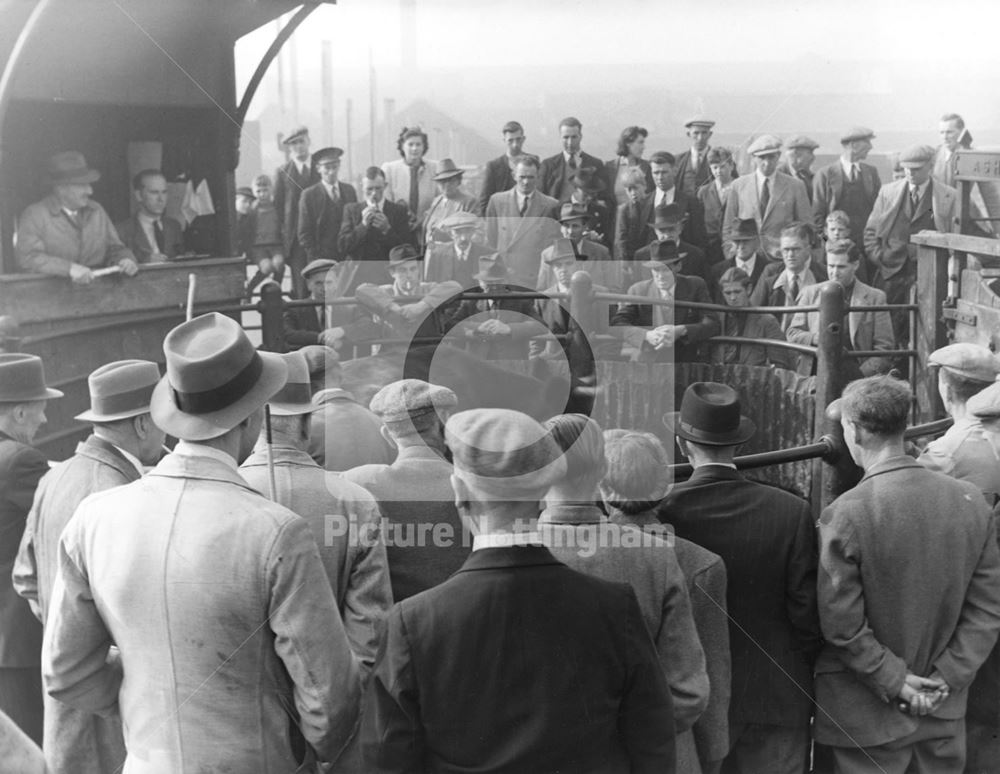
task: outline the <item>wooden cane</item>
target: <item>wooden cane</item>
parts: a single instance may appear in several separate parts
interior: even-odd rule
[[[188,287],[186,313],[186,320],[189,321],[193,319],[194,311],[194,305],[197,282],[196,274],[192,273],[189,273],[188,278]]]

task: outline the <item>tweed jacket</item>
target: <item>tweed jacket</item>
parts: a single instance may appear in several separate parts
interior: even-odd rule
[[[406,208],[409,213],[410,166],[406,164],[405,159],[399,158],[382,164],[381,168],[386,177],[385,199]],[[410,213],[416,221],[422,218],[429,208],[437,193],[437,187],[433,178],[438,172],[438,161],[423,158],[418,173],[418,204],[417,211]]]
[[[853,311],[848,314],[848,334],[854,350],[893,350],[895,343],[891,319],[889,311]],[[815,336],[819,330],[819,312],[795,312],[785,336],[790,342],[813,346]],[[886,298],[883,292],[855,280],[848,306],[855,307],[886,305]],[[892,361],[883,357],[871,357],[860,361],[861,372],[867,376],[888,371]],[[816,283],[801,290],[797,306],[817,306],[824,283]]]
[[[130,250],[139,263],[149,263],[153,252],[158,252],[156,244],[150,244],[140,221],[138,213],[135,213],[131,218],[116,225],[117,232],[124,245]],[[161,219],[164,237],[164,248],[161,252],[169,258],[173,258],[184,253],[183,230],[179,222],[165,215]]]
[[[941,437],[930,442],[917,459],[920,464],[929,469],[975,485],[984,493],[991,505],[1000,495],[1000,456],[990,440],[981,420],[977,417],[969,415],[957,420]]]
[[[363,488],[323,469],[306,452],[277,443],[272,448],[277,502],[303,518],[311,528],[352,649],[367,671],[373,666],[385,618],[393,602],[391,592],[386,551],[380,528],[380,514],[374,498]],[[240,475],[263,496],[269,496],[269,480],[267,452],[262,443],[240,467]]]
[[[322,467],[330,471],[342,471],[355,466],[367,464],[390,464],[396,457],[395,449],[381,434],[382,423],[374,413],[356,401],[348,391],[340,388],[328,388],[315,393],[312,400],[314,409],[310,416],[310,431],[309,454]]]
[[[687,325],[687,334],[672,348],[668,347],[655,352],[645,339],[645,333],[654,327],[654,306],[645,304],[621,303],[611,322],[611,326],[622,326],[621,336],[627,344],[638,352],[640,359],[651,361],[664,360],[678,362],[697,362],[700,343],[720,333],[720,322],[716,313],[692,308],[679,308],[664,307],[664,319],[672,319],[674,325]],[[712,303],[707,288],[702,278],[677,274],[674,295],[675,301],[691,301],[701,303]],[[657,299],[661,296],[652,278],[634,284],[628,289],[627,294]]]
[[[560,563],[542,546],[477,549],[454,576],[435,588],[397,604],[390,613],[385,643],[374,673],[363,722],[362,738],[369,770],[384,772],[573,772],[577,774],[674,773],[675,739],[670,693],[633,589],[579,573]],[[483,643],[489,643],[489,657],[483,655]]]
[[[489,201],[493,194],[510,190],[516,184],[510,166],[509,157],[505,154],[487,162],[482,185],[478,199],[478,215],[484,215]]]
[[[388,465],[372,464],[362,465],[345,471],[341,477],[365,488],[373,495],[386,522],[386,540],[393,599],[400,601],[441,583],[460,567],[467,557],[470,545],[456,507],[454,492],[451,483],[452,466],[438,453],[426,446],[408,446],[400,450],[395,461]],[[438,540],[430,532],[436,525],[445,525],[435,528],[442,531],[438,546],[431,541]]]
[[[344,209],[347,204],[357,202],[357,195],[353,186],[338,181],[338,197],[336,201],[330,198],[323,183],[319,182],[303,191],[299,202],[297,227],[299,243],[305,249],[307,262],[323,259],[341,261],[341,254],[338,243]]]
[[[560,152],[541,161],[538,176],[538,190],[560,201],[568,201],[568,197],[561,199],[560,195],[564,180],[573,175],[572,171],[568,167],[564,153]],[[583,151],[578,151],[579,157],[576,169],[591,168],[595,170],[594,174],[595,178],[602,180],[605,184],[602,192],[598,194],[598,198],[606,203],[608,207],[613,209],[615,205],[613,193],[613,181],[606,180],[606,167],[603,161]]]
[[[341,271],[341,292],[349,296],[358,285],[365,283],[381,284],[388,278],[387,268],[389,252],[394,247],[404,244],[416,244],[409,225],[409,214],[405,206],[394,203],[386,198],[382,204],[382,209],[389,222],[389,231],[383,234],[379,229],[366,227],[363,222],[363,213],[368,203],[362,201],[345,205],[342,225],[338,239],[338,245],[342,259],[348,261]]]
[[[351,649],[309,525],[292,512],[261,497],[221,458],[174,452],[140,481],[87,497],[62,535],[59,570],[46,625],[42,670],[47,692],[59,701],[96,713],[120,709],[128,754],[123,770],[131,774],[190,773],[230,767],[234,770],[284,774],[298,767],[288,736],[293,721],[322,760],[335,760],[354,733],[360,699],[360,669]],[[106,660],[112,643],[120,650],[120,666]]]
[[[969,684],[994,645],[1000,625],[1000,553],[997,546],[996,525],[978,487],[923,468],[906,455],[890,458],[870,468],[857,486],[825,508],[819,521],[820,555],[818,582],[820,618],[826,643],[816,663],[816,697],[826,712],[816,714],[816,741],[837,745],[881,745],[916,732],[923,720],[898,710],[894,703],[908,671],[923,677],[938,673],[950,687],[950,695],[932,716],[952,720],[964,717]]]
[[[910,231],[908,223],[896,224],[899,219],[905,220],[904,213],[908,196],[908,185],[906,179],[885,184],[879,191],[864,231],[864,247],[869,258],[877,264],[883,250],[897,248],[899,242],[909,242]],[[958,231],[959,198],[956,190],[933,179],[929,184],[934,225],[938,232],[954,232]]]
[[[430,282],[443,282],[451,280],[458,282],[463,289],[477,287],[478,283],[473,277],[479,270],[479,259],[485,256],[491,255],[495,252],[484,245],[474,242],[469,247],[467,256],[464,261],[459,261],[454,244],[450,242],[435,244],[429,249],[425,264],[425,281]]]
[[[843,165],[839,158],[832,163],[819,169],[813,179],[812,198],[814,225],[818,234],[824,233],[826,217],[835,210],[842,209],[845,179]],[[882,184],[877,168],[865,162],[856,162],[865,197],[865,202],[870,213],[879,194]],[[851,222],[852,238],[860,249],[864,245],[856,237],[863,234],[865,224]]]
[[[710,690],[704,655],[692,617],[688,589],[672,547],[667,541],[633,526],[610,523],[596,506],[550,505],[539,515],[539,531],[543,542],[555,558],[574,570],[606,580],[630,585],[635,592],[645,621],[651,634],[672,695],[676,731],[680,733],[691,728],[707,705]]]
[[[278,213],[283,239],[284,255],[288,258],[291,254],[293,245],[298,244],[298,212],[302,193],[308,188],[320,182],[319,174],[315,169],[310,158],[308,162],[309,170],[304,174],[300,171],[295,160],[290,159],[277,168],[274,177],[273,200]]]
[[[788,163],[783,162],[778,165],[777,171],[799,180],[805,185],[808,198],[811,204],[813,200],[813,190],[815,174],[811,169],[801,172],[797,172],[792,169]]]
[[[779,489],[745,480],[737,471],[716,464],[697,468],[689,480],[675,485],[659,506],[660,520],[673,526],[677,534],[721,556],[727,567],[732,667],[732,691],[729,716],[731,724],[760,723],[798,728],[807,722],[812,710],[812,666],[820,641],[816,601],[816,537],[807,502]]]
[[[520,215],[516,191],[512,189],[492,195],[486,209],[487,242],[501,254],[510,272],[511,283],[532,288],[536,280],[542,251],[561,235],[558,219],[559,202],[538,190],[532,193],[525,216]]]
[[[723,226],[725,221],[725,208],[726,200],[725,195],[720,196],[719,189],[711,178],[697,190],[696,195],[703,208],[706,235],[710,243],[721,243]]]
[[[90,494],[130,483],[139,479],[140,471],[110,442],[92,435],[78,445],[75,456],[58,464],[44,476],[39,484],[14,569],[14,585],[20,595],[29,601],[41,621],[45,622],[58,567],[60,535],[79,504]],[[126,755],[120,719],[78,710],[45,695],[44,718],[45,757],[49,770],[55,774],[104,774],[120,766]]]
[[[42,637],[42,630],[26,600],[19,597],[12,583],[12,575],[19,544],[26,528],[26,521],[39,481],[49,470],[47,460],[38,450],[14,440],[0,432],[0,668],[13,667],[38,667]]]
[[[757,222],[762,250],[774,259],[780,259],[780,231],[795,222],[809,222],[812,217],[812,210],[803,182],[780,172],[775,172],[773,187],[770,193],[766,211],[761,215],[757,172],[736,178],[730,186],[725,207],[725,218],[723,224],[723,241],[730,241],[737,220],[752,219]]]

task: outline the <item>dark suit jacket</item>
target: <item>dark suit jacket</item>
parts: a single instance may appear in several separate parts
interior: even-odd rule
[[[293,160],[289,160],[277,168],[274,178],[273,199],[280,218],[284,255],[288,258],[291,254],[293,244],[298,244],[298,210],[301,194],[308,188],[321,181],[319,175],[311,164],[307,175],[301,174]]]
[[[319,335],[323,330],[316,307],[287,307],[283,312],[283,322],[286,346],[292,350],[305,346],[319,343]],[[354,329],[354,323],[360,323],[357,307],[353,305],[332,305],[331,327],[344,327],[348,342],[361,340],[364,336]],[[363,334],[368,334],[367,326]]]
[[[708,148],[706,148],[705,155],[705,159],[696,172],[695,176],[693,190],[684,192],[692,195],[696,194],[699,188],[708,182],[712,180],[712,174],[707,158]],[[675,176],[679,186],[682,186],[688,167],[691,162],[691,150],[689,149],[676,156],[675,172]]]
[[[17,595],[12,584],[12,570],[37,485],[49,468],[46,458],[37,450],[0,433],[0,668],[39,668],[43,630],[26,600]]]
[[[425,280],[429,282],[441,282],[451,280],[458,282],[463,288],[469,288],[478,287],[478,283],[473,277],[479,270],[479,259],[495,252],[486,246],[475,242],[470,245],[467,258],[463,265],[458,260],[454,244],[450,242],[441,244],[434,244],[427,256],[425,270]]]
[[[572,175],[567,166],[563,152],[559,153],[545,159],[541,163],[539,171],[538,190],[562,202],[568,199],[559,197],[565,177]],[[606,180],[606,166],[603,161],[581,150],[577,169],[587,167],[595,169],[595,177],[603,181],[605,185],[604,190],[597,196],[613,211],[615,204],[613,193],[613,181]]]
[[[916,731],[923,720],[897,710],[894,700],[908,671],[921,676],[938,672],[950,686],[950,695],[932,716],[954,720],[965,715],[968,686],[995,643],[1000,622],[1000,561],[995,523],[978,487],[923,468],[909,456],[896,456],[872,467],[856,487],[842,495],[823,511],[819,524],[820,545],[819,596],[822,628],[826,642],[816,664],[817,703],[827,711],[816,715],[815,739],[826,744],[871,746],[899,739]]]
[[[687,326],[687,336],[672,348],[666,348],[657,352],[644,340],[645,332],[653,327],[653,305],[621,303],[612,319],[611,326],[624,326],[623,338],[630,345],[639,351],[643,360],[671,360],[675,362],[695,362],[699,360],[699,345],[703,341],[720,333],[720,323],[716,313],[690,308],[675,308],[673,324]],[[712,303],[707,287],[701,278],[677,274],[674,298],[678,301],[691,301],[701,303]],[[628,289],[628,294],[659,298],[653,279],[648,279],[635,284]]]
[[[683,240],[678,246],[680,254],[685,254],[680,266],[679,273],[688,276],[698,276],[709,285],[711,276],[711,268],[703,250]],[[646,278],[650,277],[650,270],[640,265],[645,262],[651,260],[652,250],[658,242],[654,241],[636,251],[634,258],[634,275]]]
[[[819,169],[814,177],[811,197],[813,209],[814,225],[818,233],[823,234],[826,217],[834,210],[843,209],[842,204],[843,189],[845,180],[841,160],[837,159],[833,163]],[[869,214],[881,187],[880,177],[876,168],[866,162],[858,162],[860,175],[866,198]],[[852,216],[851,237],[859,249],[864,248],[863,239],[865,221]]]
[[[151,254],[156,251],[156,245],[150,245],[138,218],[138,214],[134,214],[131,218],[116,225],[119,236],[126,247],[130,249],[135,256],[138,263],[149,263],[151,259]],[[161,219],[164,235],[164,248],[162,252],[170,259],[184,253],[183,231],[179,222],[165,215]]]
[[[380,230],[363,225],[362,218],[366,203],[362,201],[345,205],[338,243],[342,259],[348,259],[353,262],[343,268],[344,278],[341,291],[349,295],[361,283],[383,284],[390,279],[387,269],[388,256],[392,247],[406,243],[416,246],[415,237],[410,228],[408,207],[385,200],[383,204],[383,211],[389,221],[390,229],[384,235]],[[348,274],[354,275],[349,279]]]
[[[634,257],[634,251],[655,240],[655,233],[651,225],[654,219],[654,206],[656,194],[654,189],[634,210],[627,203],[618,209],[615,227],[615,259],[628,261]],[[704,208],[696,196],[686,196],[681,190],[676,189],[674,201],[685,211],[687,218],[681,236],[681,240],[704,250],[707,246],[708,241],[705,226]]]
[[[717,303],[725,303],[722,295],[719,280],[726,271],[737,266],[734,258],[729,258],[711,266],[707,273],[707,281],[711,292]],[[751,282],[750,292],[752,296],[765,270],[771,263],[783,268],[783,263],[771,261],[766,254],[758,250],[753,272],[750,278]]]
[[[484,215],[490,198],[493,194],[508,190],[514,187],[515,181],[510,168],[508,157],[504,154],[497,158],[487,162],[482,186],[478,200],[478,215]]]
[[[720,555],[726,564],[728,580],[727,593],[732,661],[731,723],[760,723],[799,728],[807,723],[812,710],[812,665],[820,644],[816,595],[816,535],[807,501],[779,489],[745,480],[736,470],[714,465],[698,468],[688,481],[675,486],[660,505],[660,519],[675,528],[676,534]]]
[[[632,588],[574,572],[540,546],[483,549],[472,553],[459,572],[437,587],[395,605],[388,619],[385,641],[372,677],[361,733],[368,771],[385,772],[574,772],[580,774],[675,771],[673,715],[668,687]]]
[[[353,186],[338,181],[338,189],[339,199],[335,202],[329,198],[322,183],[317,183],[302,192],[299,205],[298,220],[298,234],[299,242],[305,250],[308,262],[320,259],[342,260],[338,242],[345,204],[357,202],[357,196]]]
[[[530,339],[545,332],[545,327],[539,319],[532,299],[510,299],[498,298],[495,312],[496,318],[510,326],[510,333],[504,336],[483,337],[477,334],[474,329],[477,325],[469,324],[467,339],[471,341],[470,350],[486,360],[527,359],[529,354]],[[477,314],[488,312],[487,300],[467,299],[460,303],[448,321],[451,325],[461,325],[462,321]],[[512,292],[525,292],[531,289],[515,286],[508,286]]]
[[[793,171],[787,163],[782,162],[778,167],[777,171],[798,179],[804,183],[809,201],[812,203],[813,199],[813,189],[815,173],[811,169],[801,173]]]

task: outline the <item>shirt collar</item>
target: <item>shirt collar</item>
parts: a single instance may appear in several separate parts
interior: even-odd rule
[[[160,221],[162,219],[158,216],[152,216],[142,211],[138,211],[137,214],[139,221],[148,224],[150,224]]]
[[[925,195],[927,187],[930,185],[930,178],[921,185],[913,187],[908,185],[908,194],[913,189],[911,188],[915,188],[918,194],[918,198],[921,198]]]
[[[735,265],[749,274],[752,274],[757,258],[757,252],[755,251],[750,258],[744,261],[734,256]]]
[[[490,548],[500,548],[520,546],[543,546],[544,544],[538,530],[525,533],[489,533],[474,536],[472,550],[475,551]]]
[[[770,177],[765,177],[758,168],[755,172],[756,178],[758,182],[758,186],[762,185],[765,179],[769,180],[773,188],[777,172],[773,173]]]
[[[207,457],[225,465],[234,472],[238,473],[239,468],[235,459],[228,454],[216,448],[200,443],[182,440],[179,440],[174,448],[174,453],[191,457]]]
[[[539,516],[539,524],[586,524],[599,523],[605,520],[603,512],[593,504],[576,504],[556,503],[546,507]]]
[[[321,182],[328,195],[332,195],[336,189],[336,184],[329,184],[322,180],[319,182]]]
[[[786,268],[777,277],[772,287],[777,288],[784,286],[790,286],[792,279],[795,275]],[[800,291],[807,285],[815,284],[815,280],[810,269],[807,265],[798,275],[801,284]]]
[[[580,156],[580,152],[579,151],[575,153],[571,153],[564,151],[563,154],[564,159],[567,163],[573,158],[579,160]]]
[[[850,177],[852,166],[857,165],[860,173],[860,162],[852,162],[848,161],[841,157],[840,161],[845,177]]]
[[[111,444],[136,468],[141,477],[144,473],[144,468],[139,458],[123,448],[115,444]]]

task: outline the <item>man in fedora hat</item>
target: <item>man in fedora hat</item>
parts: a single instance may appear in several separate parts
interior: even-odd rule
[[[476,239],[482,228],[482,221],[471,212],[459,211],[445,218],[440,223],[438,228],[448,236],[448,241],[437,241],[428,247],[425,263],[425,279],[429,282],[439,282],[454,280],[464,289],[477,286],[474,276],[477,272],[479,259],[493,253],[488,247]]]
[[[39,620],[45,625],[59,563],[59,537],[80,503],[89,495],[136,481],[143,475],[143,466],[155,464],[161,454],[165,433],[152,422],[150,411],[152,392],[161,377],[156,363],[143,360],[124,360],[102,366],[89,375],[90,408],[75,418],[93,425],[92,434],[78,446],[73,457],[58,464],[42,478],[31,509],[13,573],[15,588],[32,606]],[[100,774],[120,766],[126,755],[119,717],[106,717],[75,709],[46,695],[44,749],[49,772],[58,773]]]
[[[566,470],[561,451],[549,432],[529,416],[506,409],[460,411],[446,421],[446,439],[456,464],[452,478],[459,513],[474,535],[472,553],[459,571],[442,584],[397,604],[389,615],[383,650],[375,668],[362,727],[362,742],[369,770],[404,772],[420,761],[428,771],[445,770],[455,761],[474,761],[479,772],[675,772],[675,731],[669,690],[632,588],[575,572],[553,558],[535,528],[540,497]]]
[[[816,538],[808,503],[795,495],[744,479],[733,463],[736,450],[756,432],[754,422],[741,414],[739,395],[730,386],[712,382],[698,382],[685,389],[680,411],[665,415],[664,421],[695,470],[689,481],[674,485],[660,506],[660,521],[673,525],[676,534],[721,556],[727,568],[727,594],[732,660],[732,686],[729,717],[731,750],[724,764],[736,772],[805,773],[809,751],[813,661],[821,643],[816,602]]]
[[[676,204],[684,220],[682,236],[685,242],[703,249],[707,244],[707,235],[705,229],[704,211],[700,201],[694,194],[688,195],[677,186],[676,159],[671,153],[659,151],[650,156],[650,166],[655,187],[646,196],[636,208],[628,208],[621,214],[625,217],[616,223],[616,241],[624,234],[638,234],[638,244],[648,244],[654,237],[655,208]]]
[[[352,649],[367,673],[373,664],[383,621],[392,603],[386,552],[380,529],[378,506],[369,491],[338,476],[329,475],[308,454],[310,439],[310,416],[313,409],[309,371],[305,356],[300,351],[282,355],[288,367],[288,379],[282,389],[269,400],[272,438],[269,462],[267,431],[264,427],[253,452],[240,466],[240,475],[258,491],[270,497],[269,468],[273,467],[275,482],[274,500],[305,519],[312,531]]]
[[[305,260],[311,263],[318,260],[341,261],[338,241],[345,205],[357,201],[357,194],[353,186],[337,181],[343,152],[340,148],[330,147],[318,151],[312,156],[321,180],[302,191],[299,204],[297,226],[299,243],[305,252]]]
[[[713,312],[685,307],[673,307],[673,301],[691,301],[699,303],[712,303],[704,279],[679,273],[684,256],[673,241],[655,243],[655,252],[650,260],[643,262],[642,266],[652,272],[652,278],[635,283],[626,291],[630,294],[669,302],[665,304],[652,304],[620,303],[611,321],[612,327],[616,325],[632,360],[651,361],[693,362],[699,360],[699,346],[701,342],[719,334],[721,328],[718,316]]]
[[[670,241],[676,244],[683,257],[679,272],[691,276],[696,276],[708,282],[710,267],[702,249],[684,239],[688,217],[683,206],[675,202],[658,206],[654,209],[653,218],[647,226],[652,230],[653,240],[644,247],[637,250],[634,256],[634,264],[641,264],[650,260],[659,243]],[[638,266],[633,266],[634,272],[639,276],[643,276]]]
[[[501,295],[487,299],[468,298],[461,303],[450,318],[451,325],[457,327],[459,335],[465,338],[471,351],[488,360],[527,359],[530,353],[530,338],[547,333],[538,317],[532,299],[502,298],[503,294],[531,290],[510,284],[510,273],[504,261],[498,257],[492,260],[480,259],[479,272],[475,275],[480,292]]]
[[[904,437],[913,396],[908,384],[888,376],[874,376],[849,383],[835,406],[850,456],[866,473],[859,483],[824,509],[819,520],[820,559],[817,580],[819,611],[825,641],[816,663],[816,697],[815,740],[832,748],[837,771],[959,774],[966,770],[965,718],[970,684],[994,647],[1000,627],[1000,568],[996,524],[978,486],[928,470],[906,454]],[[987,771],[995,767],[994,759],[974,771]]]
[[[27,602],[18,596],[11,582],[18,544],[22,537],[38,483],[49,468],[45,456],[31,445],[39,427],[46,422],[45,409],[48,400],[63,397],[61,392],[46,386],[42,361],[37,356],[17,353],[0,353],[0,535],[4,536],[0,544],[0,708],[38,744],[42,743],[42,700],[40,666],[42,631]]]
[[[47,197],[25,209],[18,222],[16,249],[18,264],[25,271],[68,277],[75,283],[87,284],[93,281],[92,269],[117,265],[126,276],[137,274],[138,266],[134,255],[123,243],[103,207],[92,200],[92,184],[100,179],[100,172],[89,168],[82,153],[75,151],[57,153],[48,160],[48,175],[51,191]]]
[[[265,404],[285,383],[288,369],[279,355],[257,352],[237,322],[212,312],[175,327],[164,340],[166,375],[154,389],[150,407],[154,423],[180,441],[147,476],[131,484],[91,496],[78,509],[61,537],[59,570],[46,623],[43,668],[47,692],[58,700],[91,713],[120,709],[128,753],[125,770],[187,772],[226,769],[267,773],[294,771],[312,751],[321,762],[335,760],[353,734],[360,702],[360,669],[351,649],[309,525],[289,510],[262,497],[239,476],[237,465],[251,454],[260,432]],[[309,748],[291,739],[289,724],[297,726]],[[107,660],[112,643],[121,651],[118,664]]]
[[[757,223],[762,249],[773,260],[779,259],[780,231],[793,222],[808,222],[813,212],[803,181],[778,171],[783,142],[775,135],[763,135],[752,142],[748,150],[754,161],[755,170],[753,174],[743,175],[733,182],[728,192],[723,229],[723,241],[730,241],[738,220],[754,219]]]
[[[826,219],[832,212],[839,210],[847,214],[851,228],[850,237],[860,248],[864,243],[864,229],[882,185],[877,168],[865,161],[873,147],[872,141],[876,136],[873,130],[867,127],[856,126],[845,132],[840,139],[842,151],[839,159],[817,171],[813,183],[813,223],[818,233],[822,233]]]
[[[437,172],[433,178],[437,187],[438,193],[422,217],[421,244],[427,256],[436,243],[450,241],[450,236],[442,224],[452,215],[459,213],[476,213],[478,205],[475,197],[465,192],[462,188],[464,170],[456,165],[452,159],[446,158],[438,163]]]
[[[686,134],[691,139],[691,147],[676,157],[676,175],[680,188],[687,196],[694,196],[698,190],[712,179],[708,156],[711,150],[709,143],[715,121],[703,116],[695,116],[685,123]]]
[[[304,297],[305,284],[299,273],[308,260],[298,238],[299,204],[303,192],[320,181],[320,177],[312,162],[308,127],[301,126],[292,130],[282,141],[290,156],[287,161],[277,168],[274,177],[274,202],[279,215],[283,240],[283,253],[292,273],[293,287],[296,297]]]
[[[552,263],[552,258],[558,242],[569,240],[580,264],[580,268],[588,272],[593,277],[594,282],[613,292],[621,292],[624,288],[624,275],[621,262],[613,262],[609,250],[601,243],[592,239],[593,234],[588,227],[592,217],[586,205],[571,201],[561,205],[559,221],[563,240],[556,240],[542,252],[538,279],[536,287],[540,289],[549,287],[555,280]]]
[[[710,267],[708,284],[717,303],[724,303],[718,278],[731,269],[739,269],[745,273],[750,281],[749,291],[752,293],[765,269],[771,262],[766,254],[761,251],[757,222],[753,219],[739,220],[729,237],[734,246],[732,256]]]

